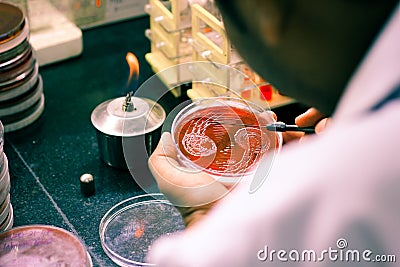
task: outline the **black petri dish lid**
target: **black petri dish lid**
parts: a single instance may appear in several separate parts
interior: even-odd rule
[[[20,59],[18,57],[22,57],[24,52],[28,50],[30,46],[31,46],[27,37],[25,40],[24,40],[19,44],[13,48],[2,53],[0,53],[0,68],[2,68]]]
[[[4,70],[0,69],[0,86],[1,88],[7,86],[8,86],[19,81],[27,76],[34,70],[36,63],[36,59],[33,54],[32,50],[30,49],[26,55],[16,62],[11,66]]]
[[[6,3],[0,3],[0,44],[7,41],[12,39],[21,32],[25,24],[25,17],[21,9],[14,5]]]

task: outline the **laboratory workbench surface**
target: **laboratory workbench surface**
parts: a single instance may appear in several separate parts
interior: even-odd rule
[[[144,193],[127,171],[113,168],[102,162],[99,155],[96,134],[90,120],[91,113],[97,105],[109,99],[121,96],[121,90],[125,85],[129,71],[125,59],[126,53],[130,51],[136,54],[140,63],[140,84],[151,76],[153,72],[143,56],[150,50],[150,44],[144,35],[144,30],[150,26],[148,16],[83,31],[84,50],[82,54],[78,57],[40,68],[40,73],[43,79],[45,100],[45,111],[36,122],[18,131],[6,133],[4,150],[8,158],[11,181],[11,201],[14,211],[14,227],[23,225],[40,224],[54,225],[66,229],[82,239],[93,261],[93,266],[116,266],[107,256],[102,249],[98,231],[100,221],[103,216],[112,206],[125,199]],[[86,172],[94,176],[96,189],[94,196],[86,197],[81,194],[79,177]],[[172,94],[166,94],[159,102],[167,111],[183,100],[175,98]]]

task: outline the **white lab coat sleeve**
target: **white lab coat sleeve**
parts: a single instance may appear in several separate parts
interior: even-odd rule
[[[259,190],[252,194],[248,193],[248,185],[241,186],[220,202],[202,222],[176,236],[160,239],[151,248],[148,261],[156,263],[156,266],[191,267],[242,266],[246,267],[261,266],[279,266],[293,263],[298,266],[325,266],[360,266],[373,263],[378,265],[375,256],[384,255],[395,255],[399,261],[400,233],[398,228],[400,221],[400,160],[400,102],[390,104],[382,110],[350,122],[333,122],[323,135],[312,139],[299,145],[290,145],[284,149],[276,160],[266,181]],[[366,259],[350,258],[358,252],[361,258],[366,250],[371,251]],[[382,131],[378,125],[391,124],[392,131]],[[384,267],[399,266],[394,263],[386,262]]]

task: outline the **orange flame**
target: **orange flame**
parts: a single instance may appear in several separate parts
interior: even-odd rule
[[[129,66],[130,71],[129,74],[128,83],[129,85],[133,77],[136,81],[138,79],[139,75],[139,62],[137,58],[132,52],[128,52],[126,56],[126,60]]]

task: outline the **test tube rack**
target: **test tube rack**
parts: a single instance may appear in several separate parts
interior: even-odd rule
[[[208,68],[203,70],[211,77],[216,74],[221,75],[217,78],[222,86],[199,82],[193,83],[186,93],[192,99],[230,94],[226,88],[239,88],[234,94],[263,106],[271,108],[286,105],[295,101],[290,98],[282,95],[272,85],[265,81],[247,65],[232,46],[228,38],[220,15],[212,0],[201,1],[201,3],[189,4],[187,0],[172,0],[168,1],[150,0],[145,10],[150,16],[150,27],[145,33],[151,42],[151,52],[146,54],[146,58],[155,73],[178,64],[187,62],[206,61],[217,64],[212,65],[216,68],[221,64],[229,66],[243,73],[241,80],[231,79],[232,72],[227,69],[226,73],[220,70],[216,71]],[[177,69],[176,73],[167,77],[161,77],[164,83],[172,88],[172,93],[177,97],[182,94],[181,89],[172,85],[191,82],[189,76],[186,76]]]
[[[145,11],[150,15],[150,29],[145,30],[145,35],[151,42],[151,53],[146,54],[146,59],[152,67],[153,71],[156,73],[175,65],[191,61],[192,49],[188,42],[191,37],[191,20],[190,7],[187,1],[177,0],[169,1],[155,0],[151,0],[145,7]],[[173,75],[169,75],[163,79],[163,82],[170,86],[172,86],[186,80],[190,82],[189,77],[182,77],[182,73],[176,71]],[[171,92],[176,96],[181,95],[180,87],[175,87]]]

